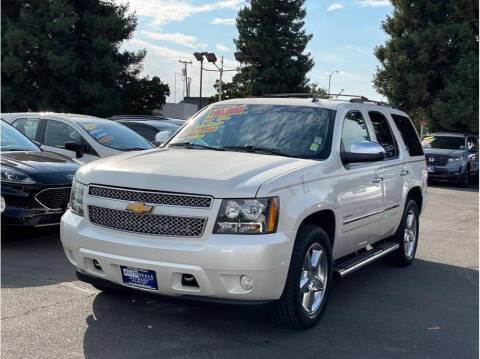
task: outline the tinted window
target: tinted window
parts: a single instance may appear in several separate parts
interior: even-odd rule
[[[423,148],[441,149],[458,150],[465,150],[465,138],[460,136],[447,136],[427,135],[422,138],[422,144]]]
[[[350,151],[351,147],[355,142],[364,141],[369,141],[370,139],[366,125],[362,115],[359,111],[351,111],[346,114],[343,125],[342,136],[342,146],[344,151]]]
[[[48,146],[54,146],[60,148],[64,148],[65,143],[73,141],[76,142],[80,142],[82,138],[80,134],[75,130],[71,127],[62,122],[53,120],[47,120],[45,128],[44,140],[44,144]]]
[[[29,138],[33,140],[36,138],[38,127],[40,123],[40,119],[19,119],[14,121],[12,125],[22,133]]]
[[[154,141],[155,136],[158,131],[147,126],[137,124],[129,123],[125,123],[123,124],[136,132],[146,139],[150,141]]]
[[[410,155],[411,156],[420,156],[424,154],[422,147],[419,140],[418,135],[409,118],[403,116],[392,114],[392,117],[400,133]]]
[[[227,150],[245,150],[245,146],[258,149],[257,153],[270,153],[266,151],[262,152],[261,148],[273,150],[289,156],[305,158],[324,159],[328,157],[330,153],[334,119],[336,111],[332,110],[306,106],[256,105],[243,105],[217,106],[213,105],[201,112],[197,116],[190,119],[187,124],[172,140],[169,145],[187,141],[195,144],[221,147]],[[235,149],[227,147],[237,147]]]
[[[468,141],[468,147],[469,151],[478,151],[478,143],[476,139],[472,137],[470,137]]]
[[[40,152],[40,149],[21,133],[3,121],[1,121],[1,151],[29,151]]]
[[[383,146],[385,151],[385,159],[392,159],[398,157],[398,150],[397,145],[387,120],[385,116],[379,112],[373,111],[368,113],[375,132],[377,140],[377,142]]]
[[[132,130],[121,124],[113,121],[103,120],[89,121],[88,119],[78,121],[79,125],[97,142],[104,146],[117,150],[123,151],[134,150],[140,150],[153,148],[154,146],[144,138]]]

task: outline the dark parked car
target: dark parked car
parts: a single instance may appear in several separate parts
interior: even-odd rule
[[[116,115],[109,118],[110,119],[116,121],[126,120],[127,121],[141,121],[154,120],[163,121],[180,126],[184,124],[187,121],[183,119],[169,118],[161,116],[141,115]]]
[[[427,135],[422,138],[422,143],[428,167],[428,175],[430,179],[437,180],[452,180],[456,181],[462,186],[468,186],[473,176],[478,176],[479,170],[479,163],[478,142],[475,136],[466,134],[450,133],[433,133]]]
[[[149,141],[157,145],[161,144],[156,142],[156,135],[160,132],[167,131],[173,134],[181,126],[169,120],[151,119],[136,120],[128,119],[116,120],[118,122],[128,127],[142,136]]]
[[[66,156],[51,152],[44,152],[35,144],[19,131],[4,121],[0,121],[1,126],[1,218],[4,225],[44,226],[58,224],[63,213],[66,209],[69,199],[72,180],[80,164]]]

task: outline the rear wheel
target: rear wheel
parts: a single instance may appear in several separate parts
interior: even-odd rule
[[[326,232],[322,229],[316,226],[310,225],[303,225],[299,231],[294,247],[288,275],[283,294],[279,301],[276,304],[274,315],[279,322],[293,328],[309,328],[315,325],[320,318],[326,305],[330,287],[332,284],[332,267],[331,246],[329,238]]]
[[[407,201],[401,221],[394,238],[399,243],[399,247],[389,258],[392,263],[404,267],[409,265],[413,262],[416,252],[418,242],[419,228],[419,213],[417,205],[415,201],[411,199],[407,199]]]

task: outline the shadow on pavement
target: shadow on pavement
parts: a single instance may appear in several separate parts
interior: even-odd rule
[[[439,188],[447,190],[461,191],[466,192],[479,192],[479,184],[477,179],[475,183],[471,183],[468,187],[464,188],[453,182],[439,181],[429,180],[428,183],[428,187],[432,187]]]
[[[418,260],[412,266],[403,269],[387,266],[380,261],[336,283],[323,317],[318,326],[308,331],[295,331],[275,325],[266,313],[266,306],[233,306],[175,300],[138,294],[111,294],[101,293],[94,298],[93,313],[86,318],[88,327],[84,337],[84,353],[86,358],[112,357],[147,358],[239,358],[243,357],[256,358],[312,357],[319,358],[387,358],[478,358],[478,271],[426,261]]]
[[[2,269],[1,282],[1,288],[15,288],[32,287],[55,284],[57,283],[76,280],[74,268],[67,260],[60,242],[59,235],[59,226],[52,227],[32,228],[2,228],[1,235],[2,242],[1,265]]]

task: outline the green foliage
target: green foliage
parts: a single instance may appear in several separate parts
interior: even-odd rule
[[[131,37],[137,23],[135,17],[127,14],[127,7],[100,0],[11,0],[2,4],[1,24],[2,28],[1,42],[2,78],[2,112],[25,111],[44,111],[71,112],[104,116],[121,113],[150,113],[153,109],[162,107],[165,102],[165,96],[169,94],[169,87],[156,78],[140,78],[141,63],[145,56],[145,51],[131,52],[119,50],[120,44],[125,40]]]
[[[327,95],[327,90],[319,85],[318,83],[310,83],[308,86],[308,92],[313,94],[317,94],[318,96],[318,98],[322,98],[325,99],[329,98],[328,93]]]
[[[242,78],[241,74],[236,74],[232,79],[232,81],[227,83],[223,82],[222,85],[222,100],[237,98],[247,97],[251,95],[250,89],[246,85]],[[219,99],[218,93],[219,87],[219,80],[217,80],[213,86],[217,93],[209,98],[209,103],[217,102]]]
[[[303,6],[305,0],[251,0],[249,5],[239,11],[236,21],[239,34],[238,39],[234,40],[235,45],[244,58],[241,72],[244,85],[248,88],[252,95],[260,95],[269,93],[304,92],[308,91],[308,81],[306,75],[314,65],[310,53],[304,53],[306,46],[312,35],[306,33],[304,29],[304,19],[306,12]]]
[[[478,132],[478,75],[478,1],[464,0],[392,0],[394,11],[392,16],[388,16],[382,25],[389,37],[385,44],[376,48],[375,53],[381,64],[377,71],[374,81],[374,86],[394,104],[411,115],[416,123],[422,120],[429,124],[430,130],[437,130],[461,132],[465,131]]]

